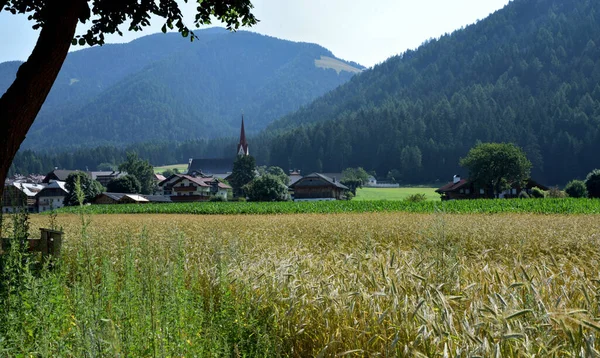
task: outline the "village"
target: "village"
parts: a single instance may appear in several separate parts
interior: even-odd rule
[[[30,213],[40,213],[68,206],[67,198],[70,193],[67,183],[71,174],[82,173],[93,182],[97,183],[103,190],[88,198],[86,204],[93,205],[173,203],[243,200],[250,199],[245,195],[237,194],[230,182],[234,180],[234,166],[235,158],[191,158],[185,173],[173,172],[166,176],[160,173],[154,173],[152,179],[151,192],[144,194],[137,192],[115,192],[108,190],[116,180],[122,179],[128,176],[127,171],[83,171],[56,169],[44,175],[15,176],[6,180],[2,208],[2,213],[12,213],[24,209]],[[303,176],[300,170],[293,169],[286,173],[278,167],[282,188],[278,197],[258,196],[254,201],[274,201],[291,200],[299,202],[312,201],[351,200],[356,194],[357,187],[388,189],[399,188],[399,184],[379,180],[360,169],[349,168],[345,173],[313,173]],[[454,174],[452,181],[435,190],[441,200],[477,199],[494,197],[506,199],[536,197],[536,191],[547,192],[551,189],[531,179],[517,183],[495,195],[493,187],[480,187],[473,181]],[[239,142],[237,146],[236,159],[250,158],[249,145],[245,135],[244,120],[242,116]],[[261,177],[261,172],[254,167],[249,178]],[[358,171],[363,174],[349,175]]]

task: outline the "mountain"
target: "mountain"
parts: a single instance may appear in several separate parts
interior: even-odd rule
[[[126,44],[117,44],[80,50],[69,54],[49,96],[23,144],[22,149],[41,149],[59,146],[125,145],[136,142],[161,141],[175,141],[236,135],[239,130],[240,114],[245,114],[248,131],[255,134],[276,119],[297,109],[348,80],[363,69],[360,65],[339,60],[329,50],[314,44],[291,42],[243,31],[231,33],[223,29],[214,28],[196,32],[199,40],[191,42],[177,34],[159,34],[147,36]],[[4,92],[14,78],[19,62],[0,63],[0,93]]]
[[[515,142],[523,148],[534,165],[533,174],[535,179],[549,185],[562,184],[573,178],[581,178],[600,163],[600,2],[591,0],[514,0],[505,7],[473,25],[427,42],[417,49],[405,52],[355,76],[348,82],[297,111],[269,125],[265,134],[256,139],[270,144],[261,154],[270,164],[312,171],[339,171],[344,168],[359,166],[376,171],[380,177],[390,176],[408,183],[446,181],[461,170],[458,163],[477,142]]]

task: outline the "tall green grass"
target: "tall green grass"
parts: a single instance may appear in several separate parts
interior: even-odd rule
[[[569,198],[567,199],[517,199],[507,200],[503,199],[424,202],[390,201],[333,201],[311,202],[212,202],[190,203],[148,204],[103,205],[93,205],[85,208],[86,212],[92,214],[189,214],[210,215],[269,214],[351,213],[390,212],[432,213],[440,211],[459,214],[482,213],[490,214],[499,213],[573,214],[600,214],[600,199],[579,199]],[[73,213],[78,212],[79,208],[67,208],[57,210],[61,213]]]

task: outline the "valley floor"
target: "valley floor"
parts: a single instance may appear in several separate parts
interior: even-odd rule
[[[247,215],[243,216],[161,215],[92,215],[83,231],[80,216],[60,213],[55,222],[66,231],[62,267],[39,278],[26,276],[24,287],[2,294],[0,350],[10,356],[35,352],[40,355],[173,356],[373,356],[529,356],[594,355],[599,322],[600,291],[600,215],[362,213],[358,214]],[[34,215],[31,219],[31,233],[49,225],[50,216]]]

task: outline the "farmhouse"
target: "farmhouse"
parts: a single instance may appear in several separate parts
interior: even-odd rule
[[[491,198],[495,197],[493,190],[489,188],[480,187],[468,179],[462,179],[459,175],[455,175],[453,181],[436,190],[436,192],[442,195],[442,200],[451,200],[472,199]],[[545,186],[540,184],[529,178],[525,185],[516,184],[512,186],[512,188],[504,191],[497,196],[500,198],[516,198],[523,191],[530,195],[533,187],[537,187],[544,191],[549,189]]]
[[[94,204],[119,204],[136,203],[140,204],[151,203],[167,203],[171,202],[170,197],[166,196],[158,195],[144,195],[134,194],[118,193],[104,192],[95,197],[93,201]]]
[[[219,197],[226,200],[228,196],[228,192],[233,189],[230,186],[220,182],[217,178],[187,175],[183,174],[174,174],[159,184],[159,191],[163,196],[170,196],[172,202],[182,202],[207,201],[215,197]]]
[[[340,183],[336,178],[331,178],[319,173],[313,173],[300,179],[291,185],[290,187],[294,192],[294,201],[308,201],[331,200],[340,200],[345,199],[345,191],[349,190],[349,188]]]
[[[61,181],[53,181],[45,187],[36,195],[38,211],[39,213],[55,209],[62,208],[64,205],[64,200],[68,192],[65,187],[65,182]]]
[[[5,186],[2,199],[2,212],[7,213],[11,213],[19,211],[22,208],[26,208],[27,212],[33,213],[37,211],[37,202],[36,195],[44,189],[44,186],[40,184],[14,182],[12,184]]]

